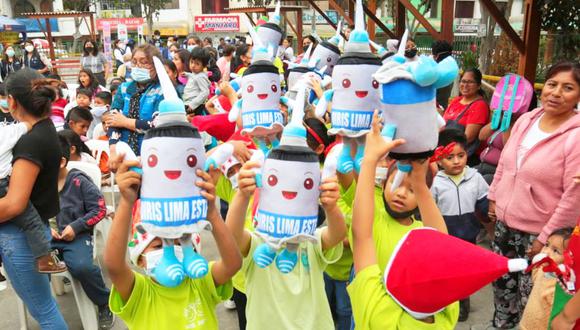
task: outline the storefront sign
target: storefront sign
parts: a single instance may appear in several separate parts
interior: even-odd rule
[[[239,16],[235,15],[202,15],[194,17],[194,28],[195,32],[240,32],[240,21]]]
[[[103,30],[104,23],[106,22],[110,25],[111,29],[116,29],[119,24],[125,25],[126,26],[128,30],[137,30],[138,26],[142,25],[144,23],[144,19],[142,18],[110,18],[106,19],[97,19],[97,29],[99,30]]]

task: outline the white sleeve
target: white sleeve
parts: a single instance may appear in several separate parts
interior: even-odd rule
[[[123,57],[123,56],[118,48],[114,50],[114,55],[115,59],[121,62],[124,62]]]
[[[0,153],[4,153],[9,151],[13,149],[15,145],[20,138],[29,131],[27,127],[24,123],[19,123],[17,124],[13,124],[7,125],[0,127]]]

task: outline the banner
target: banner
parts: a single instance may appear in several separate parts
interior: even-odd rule
[[[194,28],[195,32],[240,32],[240,21],[239,16],[235,15],[202,15],[194,17]]]
[[[132,30],[137,30],[139,26],[144,23],[144,19],[141,17],[137,18],[113,18],[101,19],[97,19],[97,30],[103,30],[104,24],[107,23],[110,25],[111,29],[116,29],[119,24],[125,25],[127,29]]]
[[[107,22],[103,27],[103,44],[104,54],[107,59],[107,60],[110,64],[112,59],[111,38],[111,28],[110,26]],[[109,71],[113,68],[109,67]],[[110,73],[112,72],[107,72]]]
[[[118,39],[121,40],[126,41],[128,38],[127,26],[123,24],[118,24],[117,27],[117,31]]]

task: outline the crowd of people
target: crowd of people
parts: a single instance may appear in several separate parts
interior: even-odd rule
[[[542,90],[525,111],[512,117],[508,130],[492,129],[490,95],[482,89],[482,73],[476,68],[464,68],[457,80],[459,95],[451,97],[451,86],[437,90],[438,111],[444,122],[439,133],[435,158],[410,161],[411,171],[401,182],[395,183],[400,168],[386,155],[403,140],[386,141],[380,134],[384,124],[376,111],[367,132],[363,160],[350,172],[337,171],[320,183],[319,217],[314,241],[300,246],[300,261],[289,274],[258,266],[252,257],[263,239],[255,233],[254,223],[261,182],[257,182],[253,151],[260,148],[259,142],[241,133],[242,120],[224,120],[240,101],[239,78],[253,73],[257,44],[221,38],[216,46],[210,38],[162,39],[157,30],[150,42],[137,45],[116,39],[110,62],[94,40],[84,41],[76,90],[68,87],[53,71],[51,64],[30,41],[24,41],[22,58],[16,57],[13,45],[6,45],[0,64],[0,121],[0,255],[3,268],[17,294],[43,329],[67,329],[67,324],[51,292],[48,274],[68,270],[98,309],[99,329],[111,328],[117,313],[131,329],[218,328],[215,306],[222,301],[237,313],[240,329],[352,329],[448,329],[468,319],[470,310],[469,296],[424,319],[413,317],[387,295],[382,277],[400,240],[413,229],[427,226],[476,245],[489,240],[492,252],[505,257],[532,259],[543,252],[562,265],[580,213],[575,203],[580,199],[580,63],[563,61],[550,67]],[[138,159],[146,132],[157,126],[160,105],[165,98],[160,76],[168,75],[179,98],[184,102],[187,121],[199,129],[208,157],[224,144],[232,144],[234,158],[227,165],[196,172],[200,180],[196,183],[208,203],[207,216],[221,259],[211,263],[208,275],[171,288],[158,285],[151,272],[162,248],[162,240],[138,230],[140,172],[132,169],[157,162],[156,158]],[[556,279],[546,279],[542,271],[508,273],[493,282],[494,311],[487,329],[539,328],[571,329],[580,317],[580,298],[577,294],[551,316]],[[307,131],[306,142],[321,167],[344,140],[330,131],[332,112],[329,108],[321,117],[315,114],[316,104],[330,87],[313,78],[308,84],[313,91],[301,122]],[[272,63],[284,78],[322,43],[312,35],[301,40],[305,53],[295,55],[289,39],[282,39]],[[105,266],[113,287],[108,289],[100,268],[93,263],[93,227],[112,213],[114,217],[105,252]],[[108,210],[101,189],[77,165],[85,162],[100,169],[103,185],[118,185],[121,199],[116,210]],[[452,55],[452,46],[437,40],[430,55],[438,64]],[[420,61],[416,46],[410,38],[402,48],[406,62]],[[388,40],[383,61],[396,54],[399,40]],[[279,107],[286,125],[294,114],[282,97]],[[107,141],[108,151],[97,154],[92,148],[94,141]],[[289,89],[289,79],[270,89],[281,96]],[[160,73],[155,58],[160,59],[165,71]],[[345,35],[349,37],[356,27],[347,27]],[[343,52],[348,39],[336,46]]]

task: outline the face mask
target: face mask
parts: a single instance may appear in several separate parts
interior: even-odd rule
[[[146,270],[147,275],[153,275],[153,271],[163,256],[163,248],[157,250],[146,253],[143,255],[145,259],[146,263],[146,267],[145,272]],[[174,246],[174,251],[176,256],[179,261],[183,261],[183,252],[180,246]]]
[[[88,51],[92,51],[93,49],[93,47],[91,46],[87,46],[86,49]]]
[[[412,58],[416,56],[418,51],[416,48],[411,48],[413,49],[409,49],[405,50],[404,56],[408,58]]]
[[[238,188],[238,173],[235,174],[228,178],[232,186],[232,190],[233,188],[234,190]]]
[[[7,99],[3,99],[1,100],[0,101],[0,107],[7,110],[9,106],[8,103]]]
[[[15,55],[15,51],[10,49],[6,51],[6,55],[9,57],[13,57]]]
[[[378,167],[376,168],[375,181],[375,185],[381,187],[383,183],[387,176],[388,168],[384,167]]]
[[[148,69],[141,68],[135,67],[137,68],[132,68],[131,73],[131,78],[137,82],[142,83],[146,82],[150,80],[151,80],[150,73]]]
[[[92,113],[94,117],[98,117],[98,118],[102,117],[103,113],[107,111],[108,110],[108,106],[106,105],[102,106],[96,106],[91,108],[91,113]]]
[[[33,52],[34,48],[34,46],[30,45],[26,46],[25,45],[25,50],[29,53]]]
[[[195,47],[195,45],[188,45],[187,48],[187,49],[190,53]]]
[[[169,58],[170,60],[174,58],[175,56],[175,52],[170,52],[169,54]]]

